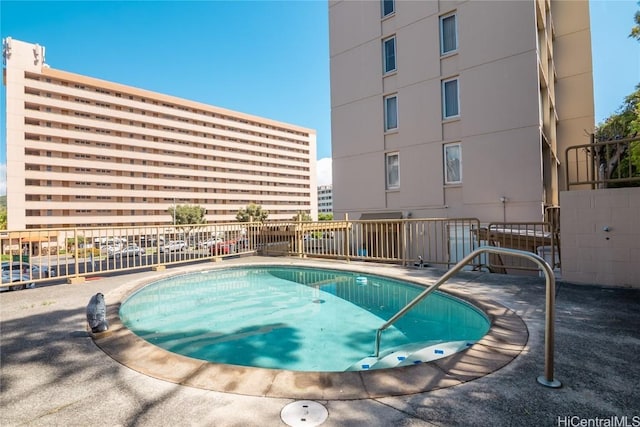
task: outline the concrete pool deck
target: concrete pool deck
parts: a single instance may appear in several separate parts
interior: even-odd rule
[[[104,293],[108,304],[112,304],[140,283],[178,271],[203,269],[203,265],[171,268],[163,272],[144,272],[118,276],[95,278],[80,285],[51,285],[23,291],[0,294],[1,362],[0,425],[97,425],[152,426],[160,425],[263,426],[285,426],[279,414],[286,405],[305,396],[327,407],[328,417],[322,426],[346,426],[579,425],[580,420],[625,418],[630,425],[640,425],[640,290],[618,289],[557,283],[555,346],[555,376],[564,386],[559,389],[544,388],[535,381],[544,371],[544,279],[473,272],[461,273],[441,289],[497,304],[516,313],[526,324],[528,339],[519,353],[503,367],[478,378],[425,392],[414,392],[412,384],[425,384],[424,372],[419,370],[399,380],[395,374],[382,376],[378,382],[392,388],[376,394],[374,386],[365,387],[369,395],[332,396],[312,393],[314,389],[326,388],[326,378],[318,377],[317,382],[292,376],[279,387],[288,392],[293,387],[310,393],[292,397],[264,397],[264,385],[254,375],[236,376],[233,368],[217,372],[215,378],[226,375],[226,392],[186,386],[151,377],[121,364],[102,351],[86,332],[85,308],[90,297],[97,292]],[[333,268],[339,266],[385,274],[407,274],[423,281],[433,282],[443,273],[439,269],[412,269],[378,264],[253,257],[205,265],[215,268],[254,262],[314,265]],[[482,371],[485,365],[452,359],[450,368]],[[149,355],[143,356],[131,345],[130,359],[144,367]],[[184,374],[180,364],[169,364],[169,371],[179,378]]]

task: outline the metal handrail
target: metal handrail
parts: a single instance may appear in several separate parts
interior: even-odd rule
[[[379,357],[379,352],[381,333],[409,311],[422,300],[436,290],[480,254],[489,253],[527,258],[539,265],[545,274],[546,280],[545,338],[545,366],[544,375],[538,377],[537,381],[542,385],[554,388],[561,387],[561,382],[553,378],[554,333],[555,291],[555,277],[552,269],[543,258],[533,253],[519,250],[486,246],[482,246],[465,257],[449,270],[434,284],[421,293],[380,327],[376,330],[375,349],[374,357]]]
[[[592,189],[606,188],[608,184],[621,183],[627,186],[640,181],[640,175],[633,171],[634,162],[628,161],[627,167],[622,168],[622,160],[630,156],[631,147],[637,147],[640,142],[640,137],[633,137],[616,140],[602,141],[595,141],[595,135],[591,134],[591,143],[572,146],[565,149],[565,164],[575,166],[566,168],[566,184],[569,191],[572,186],[585,185],[590,185]],[[616,168],[618,177],[607,176],[607,172],[611,173],[610,168]],[[627,177],[620,177],[621,173],[626,173]],[[612,151],[610,147],[616,147]]]

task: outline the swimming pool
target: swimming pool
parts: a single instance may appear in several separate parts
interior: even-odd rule
[[[298,371],[329,372],[375,369],[416,364],[447,356],[467,347],[484,336],[490,325],[486,315],[469,303],[442,293],[437,293],[424,300],[383,334],[379,361],[371,359],[376,329],[423,290],[419,286],[385,277],[339,270],[275,266],[220,269],[176,276],[154,282],[139,290],[122,303],[119,314],[124,325],[141,338],[169,351],[197,359],[226,364]]]

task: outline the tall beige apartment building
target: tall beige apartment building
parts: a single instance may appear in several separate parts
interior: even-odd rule
[[[497,1],[381,1],[331,1],[329,7],[330,33],[333,177],[333,209],[337,219],[349,214],[350,218],[396,216],[400,212],[406,217],[475,217],[483,221],[542,221],[545,207],[557,205],[559,191],[564,189],[565,147],[589,142],[587,133],[594,129],[594,111],[589,10],[587,1],[529,0]]]
[[[207,221],[234,221],[239,209],[253,202],[269,211],[269,219],[290,219],[301,210],[317,217],[316,170],[316,135],[314,130],[50,68],[45,62],[45,47],[8,38],[3,41],[4,75],[6,95],[7,191],[8,229],[79,226],[171,224],[172,219],[167,210],[176,204],[195,204],[207,208]]]

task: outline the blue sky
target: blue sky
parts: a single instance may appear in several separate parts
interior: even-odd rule
[[[2,0],[0,4],[0,35],[46,46],[46,62],[53,68],[64,70],[316,129],[318,140],[317,159],[331,157],[328,31],[328,2],[319,0],[277,1],[215,1],[173,2],[169,1],[111,2],[35,2]],[[633,22],[633,15],[638,8],[635,0],[591,0],[592,36],[596,109],[596,123],[615,112],[640,80],[640,43],[627,37]],[[0,165],[5,163],[4,111],[2,112],[0,158]],[[330,173],[330,162],[324,161],[318,164],[322,174]],[[4,194],[4,178],[1,179],[0,194]],[[0,95],[4,110],[4,87]]]

